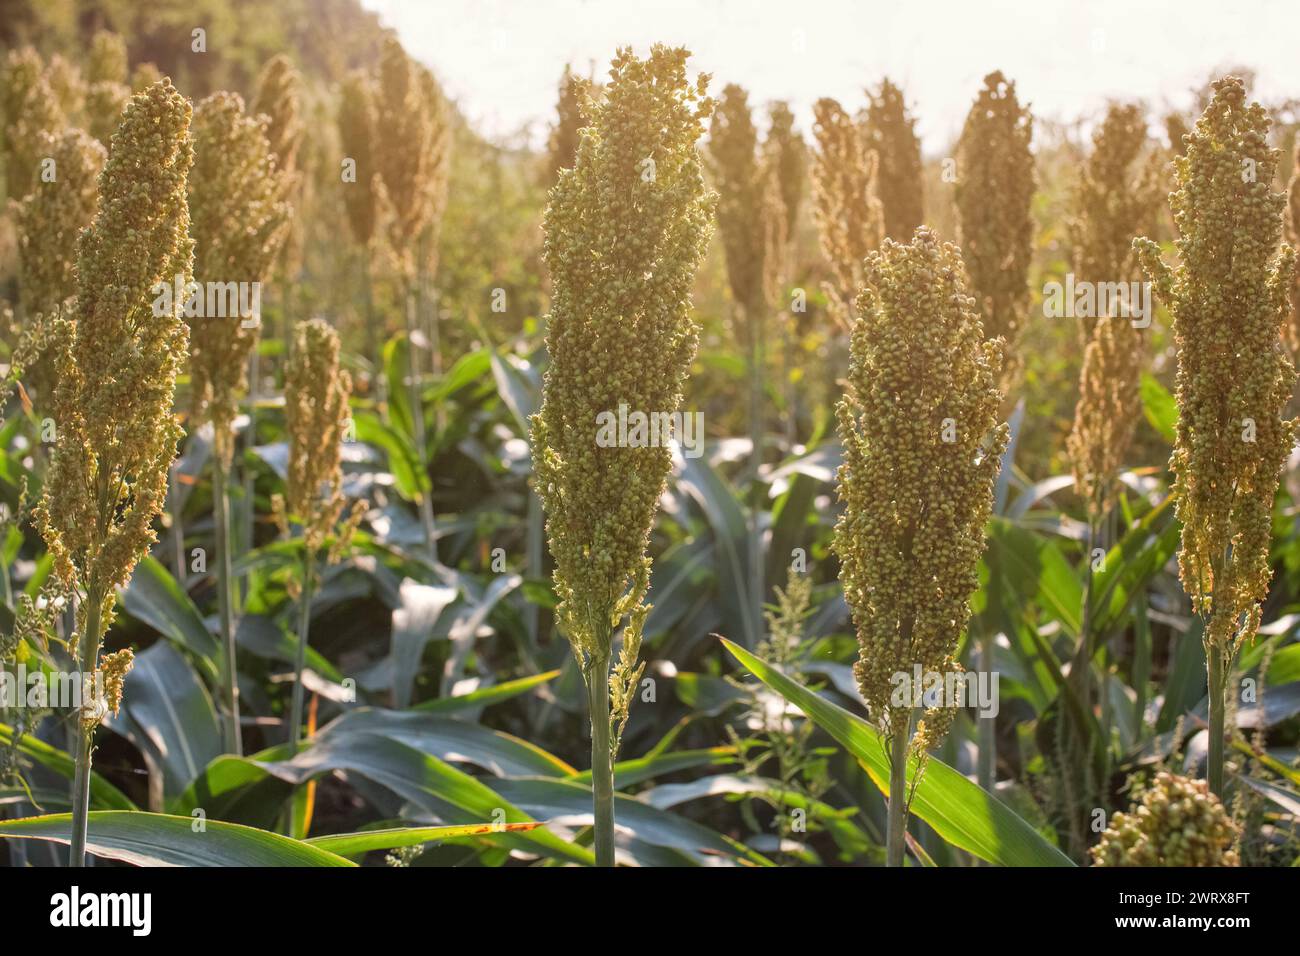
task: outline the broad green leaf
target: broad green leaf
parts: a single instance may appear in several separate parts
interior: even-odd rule
[[[1072,866],[1071,861],[1017,814],[957,771],[931,756],[920,782],[916,784],[911,810],[949,843],[993,864],[1010,866]],[[888,793],[889,765],[885,742],[877,730],[864,720],[826,701],[732,642],[722,639],[727,650],[757,677],[803,711],[815,723],[834,738],[861,763],[882,793]],[[909,782],[914,779],[916,763],[912,760],[908,769]]]
[[[142,866],[288,867],[353,866],[350,862],[326,850],[278,834],[217,820],[206,820],[197,833],[195,818],[133,811],[93,811],[88,814],[87,851],[96,856]],[[0,822],[0,836],[43,840],[64,844],[71,843],[71,814],[58,814]]]
[[[75,762],[68,754],[49,745],[29,734],[24,734],[19,740],[17,748],[19,753],[70,781],[75,777]],[[136,810],[136,805],[119,790],[92,769],[90,789],[91,795],[91,806],[117,810]],[[0,724],[0,746],[13,746],[14,730],[10,725]]]
[[[537,829],[544,824],[537,822],[527,823],[485,823],[465,825],[421,827],[398,827],[323,836],[307,839],[306,843],[339,855],[349,857],[372,851],[422,845],[428,843],[468,837],[490,837],[502,833],[519,833]]]
[[[121,593],[121,605],[133,617],[147,624],[174,644],[195,656],[207,679],[214,683],[218,680],[220,651],[218,641],[205,624],[202,615],[165,567],[153,557],[145,557],[137,566],[128,585]]]
[[[443,714],[452,714],[467,710],[472,710],[496,704],[528,692],[538,686],[554,679],[561,673],[558,669],[483,688],[458,696],[430,699],[414,706],[411,710]]]
[[[1140,388],[1140,395],[1145,415],[1148,421],[1165,440],[1171,443],[1175,441],[1178,416],[1178,408],[1175,399],[1165,387],[1149,373],[1144,372],[1141,377]]]

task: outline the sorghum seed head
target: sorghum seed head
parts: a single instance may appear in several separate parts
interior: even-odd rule
[[[38,151],[41,132],[54,132],[63,126],[64,116],[55,93],[47,79],[41,58],[31,46],[8,52],[0,82],[0,110],[4,125],[4,160],[7,194],[13,200],[24,198],[37,178],[38,167],[41,157]]]
[[[1091,851],[1094,866],[1113,867],[1232,867],[1241,865],[1233,846],[1238,833],[1218,798],[1210,792],[1205,780],[1195,780],[1160,771],[1150,787],[1142,791],[1139,806],[1131,813],[1118,812],[1113,815],[1099,842]]]
[[[1247,103],[1242,80],[1231,77],[1213,83],[1213,97],[1186,141],[1186,153],[1175,161],[1178,189],[1169,197],[1179,232],[1180,264],[1172,271],[1160,257],[1158,245],[1148,239],[1134,240],[1144,269],[1170,312],[1178,358],[1176,393],[1180,412],[1171,464],[1177,515],[1182,524],[1179,576],[1197,612],[1207,619],[1204,639],[1208,650],[1230,660],[1243,641],[1254,638],[1271,575],[1269,555],[1273,503],[1282,468],[1295,442],[1297,422],[1281,418],[1294,386],[1295,372],[1279,338],[1287,314],[1295,256],[1290,246],[1279,246],[1284,196],[1270,191],[1278,154],[1267,142],[1269,119],[1259,103]]]
[[[1002,386],[1008,392],[1020,373],[1016,345],[1027,316],[1029,302],[1028,271],[1032,256],[1033,234],[1031,203],[1035,188],[1034,159],[1029,147],[1032,139],[1032,115],[1019,104],[1014,83],[997,71],[984,78],[984,85],[966,119],[957,148],[957,175],[955,195],[962,255],[986,332],[1007,342],[1007,360],[1003,367]]]
[[[884,235],[884,211],[877,195],[878,158],[867,146],[862,132],[836,100],[823,97],[814,106],[814,135],[817,147],[814,151],[812,169],[814,216],[818,226],[823,253],[831,268],[834,280],[825,286],[832,315],[845,329],[852,327],[854,297],[862,286],[863,263],[868,254],[879,247]]]
[[[353,71],[342,83],[339,117],[340,143],[345,156],[354,160],[356,168],[356,181],[343,184],[343,197],[349,223],[354,239],[363,246],[369,246],[373,238],[378,214],[375,176],[377,167],[373,146],[376,122],[372,90],[369,80],[362,71]]]
[[[799,210],[802,202],[807,165],[806,146],[800,134],[794,128],[794,117],[788,103],[776,102],[771,105],[769,112],[769,129],[764,145],[766,160],[774,169],[780,185],[782,204],[785,210],[784,232],[789,242],[795,235]]]
[[[712,105],[706,94],[707,75],[692,86],[686,78],[687,50],[655,46],[644,61],[621,49],[614,59],[603,101],[591,105],[573,169],[561,171],[545,215],[545,259],[555,285],[546,341],[550,357],[541,410],[531,419],[535,486],[545,508],[558,597],[557,620],[580,659],[609,660],[613,630],[630,615],[624,646],[639,640],[638,623],[644,619],[649,563],[645,554],[656,509],[672,461],[669,447],[599,447],[596,442],[597,416],[625,405],[640,412],[675,412],[698,343],[698,328],[690,313],[690,290],[709,238],[712,203],[695,148]]]
[[[717,214],[722,237],[731,294],[749,323],[761,321],[765,305],[764,277],[769,253],[774,261],[780,255],[777,248],[768,249],[768,235],[764,225],[765,186],[768,178],[758,156],[758,137],[752,121],[745,90],[732,83],[724,89],[713,112],[708,143],[712,179],[718,193]]]
[[[865,286],[858,299],[846,393],[835,409],[844,458],[838,473],[838,490],[845,509],[836,526],[834,548],[841,561],[840,581],[856,627],[861,654],[854,671],[871,715],[887,728],[907,725],[912,709],[891,704],[892,675],[920,665],[923,672],[945,674],[958,667],[953,655],[969,616],[969,598],[978,586],[977,568],[992,503],[993,485],[1008,437],[1006,425],[995,422],[1001,397],[996,384],[1001,362],[1001,342],[985,340],[958,251],[923,226],[908,245],[889,240],[868,257]],[[928,708],[915,745],[920,751],[941,739],[954,716],[951,708]]]
[[[107,628],[115,596],[156,537],[152,526],[166,499],[169,470],[181,432],[172,411],[175,383],[188,347],[179,302],[170,314],[154,314],[154,284],[190,275],[192,256],[186,188],[192,157],[189,102],[165,80],[134,97],[124,115],[113,152],[99,177],[99,209],[78,243],[76,323],[63,322],[57,357],[59,378],[53,401],[57,436],[41,500],[33,516],[52,556],[54,573],[68,590],[79,589],[91,601],[101,601],[102,627]]]
[[[205,99],[195,108],[193,127],[195,162],[189,182],[189,198],[196,249],[195,276],[206,302],[205,284],[260,283],[268,273],[287,233],[290,209],[283,197],[283,179],[266,135],[265,118],[249,116],[239,95],[221,91]],[[257,343],[258,327],[241,315],[203,315],[192,319],[190,335],[193,424],[211,421],[214,428],[214,452],[228,465],[233,454],[231,427],[238,412],[238,395],[245,387],[248,356]]]
[[[902,90],[885,77],[876,91],[868,91],[869,103],[860,119],[867,149],[875,151],[879,162],[877,188],[883,211],[885,235],[903,242],[909,241],[915,230],[923,222],[923,193],[920,143],[914,129],[916,119],[908,114]]]

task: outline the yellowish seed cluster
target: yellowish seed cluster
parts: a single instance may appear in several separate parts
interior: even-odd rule
[[[596,440],[599,414],[616,411],[621,403],[646,414],[676,412],[699,336],[690,312],[690,290],[709,237],[713,203],[695,149],[712,105],[706,94],[707,75],[692,86],[686,77],[687,50],[655,46],[646,60],[620,49],[612,64],[603,101],[591,105],[573,169],[561,172],[545,216],[545,260],[555,284],[546,342],[549,354],[542,409],[531,419],[535,485],[545,509],[558,597],[557,620],[581,661],[609,661],[613,630],[630,614],[623,648],[634,653],[644,615],[649,563],[645,553],[654,516],[672,460],[669,447],[598,447]]]
[[[77,242],[80,233],[92,221],[97,205],[97,181],[106,159],[105,150],[97,141],[80,130],[67,129],[58,134],[41,133],[37,152],[53,161],[54,179],[48,182],[38,182],[16,210],[19,235],[21,301],[28,315],[51,311],[73,293]]]
[[[1134,168],[1147,144],[1146,125],[1141,108],[1133,105],[1112,104],[1093,138],[1093,150],[1072,193],[1069,227],[1076,279],[1098,285],[1120,283],[1127,289],[1142,278],[1133,244],[1133,238],[1152,229],[1161,201],[1158,153],[1152,152],[1135,179]],[[1084,352],[1079,399],[1067,447],[1078,490],[1095,520],[1113,504],[1116,479],[1132,439],[1140,409],[1139,387],[1145,352],[1142,333],[1133,325],[1132,313],[1122,317],[1116,307],[1108,317],[1079,316]]]
[[[1208,783],[1160,771],[1150,787],[1142,792],[1140,802],[1132,813],[1115,813],[1092,852],[1093,865],[1111,867],[1239,867],[1239,856],[1233,848],[1237,832],[1218,798],[1208,791]]]
[[[852,337],[847,391],[835,410],[844,454],[837,485],[845,509],[835,529],[835,549],[841,561],[840,580],[856,626],[861,655],[854,670],[871,715],[889,730],[906,725],[912,708],[891,703],[895,673],[912,674],[917,663],[925,673],[947,674],[958,666],[953,657],[969,616],[969,598],[978,586],[977,570],[1000,457],[1009,436],[1005,425],[995,423],[1001,396],[996,385],[1001,363],[1001,342],[985,340],[975,303],[968,290],[959,251],[922,227],[908,245],[889,240],[869,258]],[[929,708],[914,745],[922,751],[942,738],[953,717],[953,710]]]
[[[46,77],[44,64],[34,49],[26,47],[8,52],[0,79],[0,118],[3,122],[4,161],[7,195],[15,201],[24,198],[38,177],[40,158],[40,137],[43,132],[56,132],[64,124],[64,116],[57,97]]]
[[[1298,138],[1293,163],[1293,173],[1288,186],[1286,210],[1284,224],[1284,240],[1294,249],[1300,249],[1300,138]],[[1290,351],[1293,363],[1300,357],[1300,273],[1293,273],[1290,291],[1290,309],[1289,320],[1284,327],[1284,338]]]
[[[764,143],[765,161],[774,172],[780,187],[781,204],[785,211],[784,232],[789,242],[795,234],[799,211],[802,203],[807,165],[806,147],[801,136],[794,128],[794,115],[786,102],[774,102],[770,108],[768,133]]]
[[[732,295],[748,323],[761,321],[767,298],[764,280],[769,258],[776,260],[780,247],[770,247],[765,215],[767,174],[758,154],[758,138],[751,116],[745,91],[736,84],[725,87],[713,113],[708,144],[713,182],[718,192],[717,215],[725,252],[726,267]],[[783,223],[784,211],[778,219]]]
[[[879,247],[884,235],[884,211],[877,195],[877,156],[867,146],[860,129],[835,99],[822,98],[814,106],[814,135],[817,147],[813,155],[812,172],[814,215],[819,231],[823,253],[831,268],[833,280],[825,286],[832,316],[846,330],[852,325],[854,297],[862,286],[863,263],[868,254]]]
[[[342,491],[341,451],[350,421],[351,378],[339,365],[340,344],[337,332],[323,320],[315,319],[296,325],[294,346],[285,371],[285,418],[289,444],[289,456],[285,499],[275,501],[276,519],[287,535],[291,520],[300,523],[308,552],[317,553],[334,531],[346,503]],[[344,549],[361,512],[356,508],[340,539]]]
[[[885,77],[876,91],[869,92],[869,102],[862,118],[862,127],[867,148],[876,153],[879,162],[877,188],[883,211],[885,236],[907,242],[923,220],[923,191],[920,141],[915,132],[915,118],[908,115],[902,90]]]
[[[1279,338],[1288,311],[1295,252],[1279,244],[1284,196],[1270,191],[1278,154],[1267,142],[1269,119],[1261,106],[1247,102],[1242,81],[1231,76],[1213,84],[1213,98],[1188,138],[1186,153],[1176,160],[1177,191],[1169,197],[1179,231],[1180,265],[1172,271],[1160,257],[1158,245],[1148,239],[1135,240],[1145,270],[1171,315],[1178,356],[1176,391],[1180,411],[1175,446],[1170,462],[1182,535],[1179,563],[1181,581],[1197,612],[1207,619],[1206,646],[1230,659],[1243,642],[1254,637],[1271,575],[1269,556],[1272,508],[1281,470],[1295,441],[1297,422],[1281,418],[1292,392],[1296,372]]]
[[[1013,83],[996,71],[988,75],[968,115],[957,147],[955,196],[962,254],[986,332],[1007,342],[1007,359],[1003,367],[1002,386],[1009,393],[1022,365],[1015,352],[1027,315],[1029,304],[1028,271],[1032,256],[1033,230],[1031,203],[1035,188],[1034,158],[1030,150],[1033,120],[1028,110],[1020,106]]]
[[[189,184],[189,197],[196,247],[195,278],[203,288],[206,312],[207,283],[259,283],[266,277],[286,235],[291,208],[282,198],[284,182],[267,139],[264,118],[246,115],[241,97],[223,91],[206,98],[195,109],[193,126],[195,161]],[[246,366],[259,331],[253,319],[238,315],[202,316],[190,318],[192,409],[194,425],[210,421],[214,428],[214,451],[227,466],[233,457],[232,424],[238,412],[238,395],[246,386]]]
[[[172,411],[175,382],[187,352],[187,331],[177,305],[171,313],[154,314],[154,284],[190,274],[192,256],[186,186],[192,159],[190,103],[165,80],[133,98],[116,138],[117,144],[100,177],[98,212],[79,244],[76,323],[65,323],[57,357],[58,379],[53,410],[58,434],[36,520],[54,562],[54,572],[67,590],[79,589],[91,601],[101,601],[103,627],[107,627],[117,587],[122,586],[156,537],[152,525],[164,506],[170,466],[181,432]]]
[[[128,84],[129,74],[127,49],[123,37],[108,31],[100,31],[93,37],[87,63],[84,109],[89,130],[93,136],[106,146],[110,145],[111,136],[120,123],[121,115],[132,95],[132,89]]]
[[[416,242],[423,230],[440,218],[446,195],[450,142],[449,109],[431,74],[410,60],[395,37],[385,42],[379,69],[379,90],[376,105],[376,131],[382,145],[374,156],[387,199],[390,216],[390,244],[405,272],[411,273],[416,263]]]
[[[341,147],[345,156],[355,162],[356,182],[345,182],[342,187],[344,203],[352,235],[358,244],[368,247],[374,237],[378,215],[378,199],[376,191],[376,158],[374,153],[375,127],[376,123],[372,89],[369,80],[362,71],[352,71],[342,84],[338,123]]]

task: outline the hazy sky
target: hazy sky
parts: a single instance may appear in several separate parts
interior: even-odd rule
[[[497,138],[530,126],[537,141],[552,118],[558,81],[566,62],[585,75],[593,63],[600,78],[616,46],[630,44],[640,53],[657,41],[691,48],[693,68],[713,73],[715,91],[733,81],[748,88],[752,104],[779,98],[789,100],[807,129],[813,101],[833,95],[854,112],[863,102],[862,88],[886,74],[902,85],[919,118],[918,127],[927,154],[941,154],[957,132],[985,73],[1001,68],[1039,115],[1066,119],[1095,110],[1110,97],[1143,98],[1156,105],[1188,105],[1190,88],[1203,82],[1211,70],[1241,64],[1257,69],[1256,94],[1266,99],[1300,95],[1300,0],[1180,0],[803,0],[361,0],[399,33],[409,52],[428,65],[479,130]]]

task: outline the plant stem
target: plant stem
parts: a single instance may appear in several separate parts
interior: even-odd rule
[[[537,580],[542,578],[544,566],[544,524],[543,511],[540,499],[531,486],[528,491],[527,522],[527,572],[530,579]],[[526,606],[526,622],[530,653],[535,652],[538,644],[540,611],[539,604],[529,600]]]
[[[186,586],[186,566],[184,544],[183,509],[180,499],[180,484],[177,478],[179,457],[169,468],[169,503],[171,511],[171,525],[174,559],[174,575],[179,586],[184,590]]]
[[[85,867],[85,851],[87,836],[93,729],[87,729],[83,722],[81,711],[74,715],[77,733],[77,750],[75,756],[75,771],[72,795],[72,828],[69,855],[69,867]],[[86,685],[85,676],[94,674],[98,667],[98,656],[100,640],[102,597],[91,590],[86,597],[86,621],[78,646],[78,668],[83,692]],[[82,701],[84,707],[91,702]]]
[[[408,288],[406,297],[408,378],[408,399],[417,454],[424,484],[430,480],[428,474],[427,443],[425,433],[422,395],[416,358],[416,347],[413,334],[416,327],[414,290]],[[432,504],[432,490],[421,491],[419,509],[427,553],[433,564],[437,564],[436,532]]]
[[[901,725],[895,728],[892,735],[890,759],[890,789],[887,811],[887,829],[886,862],[888,867],[903,867],[904,861],[907,803],[907,756],[910,733],[910,721],[903,721]]]
[[[766,596],[761,524],[760,520],[763,506],[760,473],[763,457],[763,395],[764,347],[760,310],[746,309],[745,319],[750,331],[750,396],[749,419],[751,446],[751,489],[749,541],[750,574],[752,585],[750,600],[750,612],[753,630],[751,647],[755,647],[763,637],[763,603]]]
[[[608,658],[590,660],[588,668],[587,681],[592,747],[592,777],[596,866],[611,867],[615,865],[614,846],[614,824],[613,779],[610,748],[610,730]]]
[[[977,779],[978,785],[989,793],[993,793],[996,783],[996,718],[991,716],[981,716],[977,718],[978,728],[978,746]],[[994,635],[990,630],[981,626],[977,618],[973,618],[971,624],[972,628],[977,628],[978,667],[988,674],[993,668]]]
[[[1208,784],[1211,793],[1223,799],[1226,691],[1226,670],[1224,657],[1219,648],[1207,645],[1206,651],[1208,686],[1209,732],[1207,771]]]
[[[249,464],[249,453],[256,443],[256,427],[257,405],[260,388],[260,356],[258,348],[255,344],[250,357],[248,404],[248,423],[244,432],[242,445],[245,455],[242,465],[242,489],[241,554],[251,550],[253,545],[255,518],[254,496],[255,492],[254,470]],[[248,583],[247,575],[240,575],[238,597],[242,609]]]
[[[224,743],[227,753],[242,755],[242,740],[239,713],[239,694],[237,681],[232,562],[230,543],[230,521],[226,467],[218,452],[213,459],[213,489],[216,531],[217,566],[217,584],[222,642],[224,647],[223,678],[224,707],[223,712]]]
[[[302,576],[298,641],[295,666],[295,677],[292,698],[289,741],[291,746],[291,753],[295,752],[301,735],[304,696],[303,675],[309,638],[312,585],[314,566],[314,555],[310,549],[304,547],[302,567]]]

